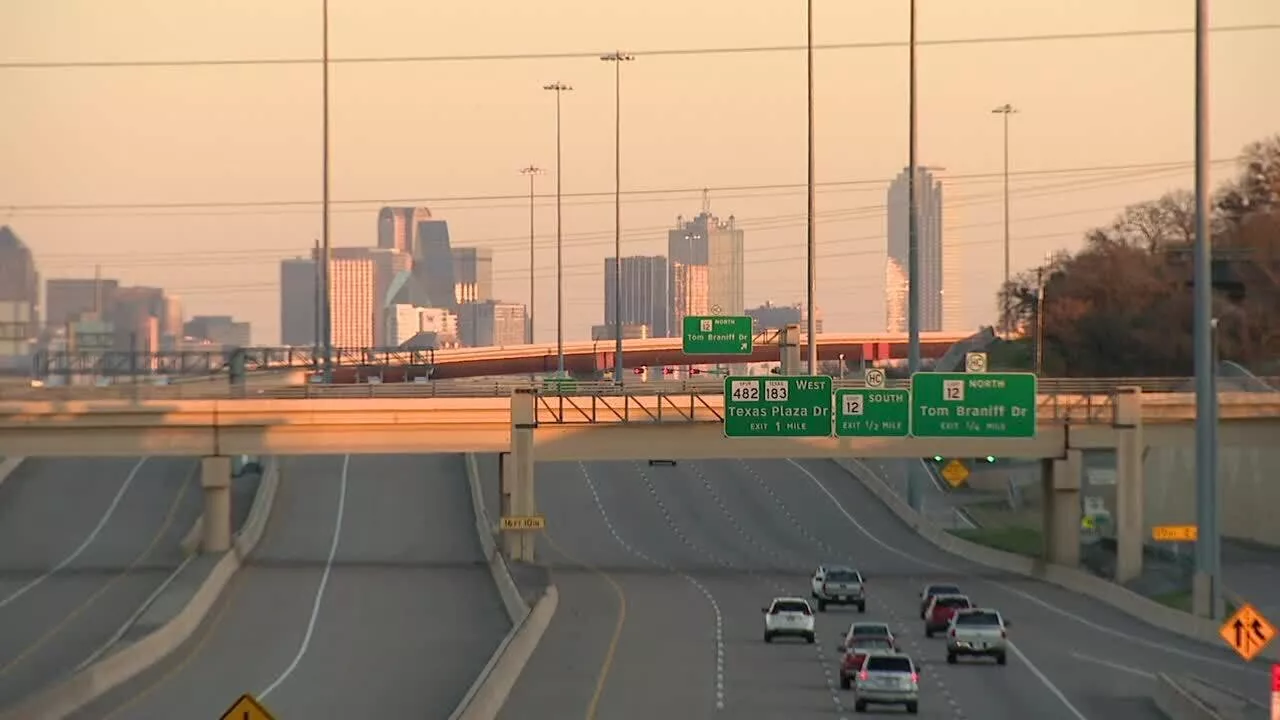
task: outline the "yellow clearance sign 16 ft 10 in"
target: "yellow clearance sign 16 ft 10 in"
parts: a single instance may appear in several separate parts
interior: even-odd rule
[[[502,517],[500,523],[500,529],[504,531],[537,530],[545,529],[546,524],[545,517],[540,515],[532,516],[512,516]]]

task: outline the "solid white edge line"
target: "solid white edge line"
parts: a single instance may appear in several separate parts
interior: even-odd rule
[[[922,559],[890,545],[872,533],[858,521],[814,474],[802,465],[788,457],[787,461],[807,476],[831,501],[836,509],[861,533],[873,542],[885,549],[920,566],[943,571],[949,571],[945,567]],[[1012,652],[1062,704],[1077,720],[1089,720],[1042,671],[1011,641],[1008,645]]]
[[[92,531],[73,552],[64,558],[49,570],[21,587],[0,601],[0,609],[4,608],[67,567],[90,547],[108,523],[140,470],[148,458],[143,456],[133,467],[116,493],[108,507]]]
[[[91,654],[72,671],[69,675],[75,675],[94,663],[111,648],[117,644],[154,603],[157,599],[181,573],[197,555],[188,555],[178,566],[143,602],[127,620],[121,626],[108,641]]]
[[[1154,680],[1157,676],[1152,673],[1125,666],[1105,660],[1082,654],[1072,651],[1071,656],[1079,660],[1092,663],[1148,679]]]
[[[1250,664],[1242,664],[1237,661],[1226,661],[1200,653],[1188,651],[1170,645],[1129,634],[1113,628],[1101,625],[1093,621],[1052,604],[1036,596],[1000,582],[992,580],[983,580],[989,583],[1055,614],[1101,633],[1135,644],[1200,663],[1207,663],[1231,670],[1247,672],[1259,676],[1269,676],[1270,671],[1257,668]],[[853,457],[848,460],[859,465],[876,481],[883,483],[875,473],[862,462]],[[980,565],[975,561],[966,561]],[[930,564],[936,568],[942,567]]]
[[[290,663],[280,675],[257,696],[259,700],[263,700],[283,683],[296,669],[305,655],[315,630],[325,591],[331,572],[333,563],[339,546],[346,500],[350,455],[344,455],[342,467],[334,532],[326,563],[316,590],[310,616],[302,641],[296,654]]]

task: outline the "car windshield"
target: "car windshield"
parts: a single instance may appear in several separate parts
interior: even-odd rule
[[[864,664],[863,669],[870,672],[909,673],[913,671],[912,665],[909,658],[901,656],[878,656],[875,655],[868,657]]]
[[[958,586],[950,585],[933,585],[928,588],[927,593],[930,596],[949,594],[958,594],[959,590]]]
[[[810,610],[807,604],[801,601],[779,601],[774,603],[772,614],[787,613],[801,613],[806,615],[810,614]]]
[[[829,572],[826,579],[830,582],[857,583],[862,582],[860,577],[855,571],[841,570],[838,570]]]
[[[888,627],[884,625],[867,625],[854,625],[850,633],[855,637],[869,636],[884,637],[891,635]]]
[[[970,612],[957,614],[956,623],[959,626],[998,626],[1000,623],[999,615],[994,612]]]
[[[935,608],[967,608],[971,607],[970,599],[964,597],[938,597],[935,602]]]

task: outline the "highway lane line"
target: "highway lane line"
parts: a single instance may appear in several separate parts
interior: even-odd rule
[[[185,569],[196,556],[193,554],[186,557],[144,601],[118,629],[109,640],[96,650],[72,671],[70,675],[75,675],[94,663],[111,648],[117,644],[159,597]]]
[[[189,473],[170,503],[160,526],[151,538],[146,548],[131,561],[129,565],[105,583],[32,643],[0,667],[0,677],[3,677],[65,630],[81,615],[91,607],[113,587],[151,556],[156,549],[176,518],[178,509],[192,484],[194,473]],[[89,657],[94,658],[100,654],[102,650],[98,650]],[[84,666],[83,662],[76,670]]]
[[[786,461],[806,475],[833,503],[833,507],[867,538],[883,548],[918,565],[946,572],[950,571],[946,567],[924,560],[891,545],[880,539],[859,522],[815,475],[802,465],[791,459]],[[1041,682],[1077,720],[1089,720],[1064,694],[1014,643],[1010,642],[1008,648]],[[988,581],[998,586],[1007,587],[999,583]]]
[[[124,495],[132,484],[139,471],[148,458],[143,456],[131,470],[95,527],[76,549],[58,563],[51,569],[31,581],[0,601],[0,609],[4,608],[67,567],[89,548],[97,538],[116,511]]]
[[[542,535],[549,545],[571,563],[578,565],[600,576],[611,586],[618,600],[618,612],[615,627],[606,650],[593,692],[586,709],[585,720],[595,720],[599,702],[607,682],[625,623],[627,612],[627,602],[625,592],[619,583],[608,573],[577,559],[568,553],[544,530]]]
[[[1156,679],[1156,675],[1152,673],[1125,666],[1120,664],[1078,653],[1072,651],[1071,656],[1079,660],[1092,663],[1152,680]]]
[[[333,538],[324,569],[315,594],[311,614],[300,646],[294,658],[282,673],[274,681],[258,694],[257,699],[263,700],[276,689],[295,671],[308,649],[315,630],[325,591],[330,577],[333,564],[340,542],[347,491],[349,466],[351,455],[344,455],[341,473],[338,503]]]
[[[1099,632],[1128,642],[1198,662],[1216,665],[1227,669],[1246,672],[1260,676],[1269,676],[1269,670],[1263,670],[1235,661],[1226,661],[1136,636],[1102,625],[1057,606],[1031,594],[1000,582],[983,578],[982,580],[1024,599],[1046,610]],[[806,469],[792,460],[788,460],[817,483],[821,490],[834,500],[834,496]],[[859,460],[850,459],[878,480],[878,476]],[[939,569],[947,569],[913,557],[916,562]]]
[[[723,635],[723,616],[717,600],[703,584],[691,576],[656,560],[628,543],[621,537],[604,507],[595,485],[584,463],[578,462],[579,467],[596,506],[613,538],[629,553],[659,568],[680,576],[701,592],[711,605],[715,619],[715,707],[717,711],[724,710],[726,702],[726,695],[724,683],[724,669],[725,657]]]

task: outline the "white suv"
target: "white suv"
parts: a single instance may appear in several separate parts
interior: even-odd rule
[[[815,619],[811,608],[805,598],[781,597],[773,600],[770,606],[762,609],[765,615],[764,642],[772,642],[774,637],[785,636],[803,637],[810,644],[815,643]]]

